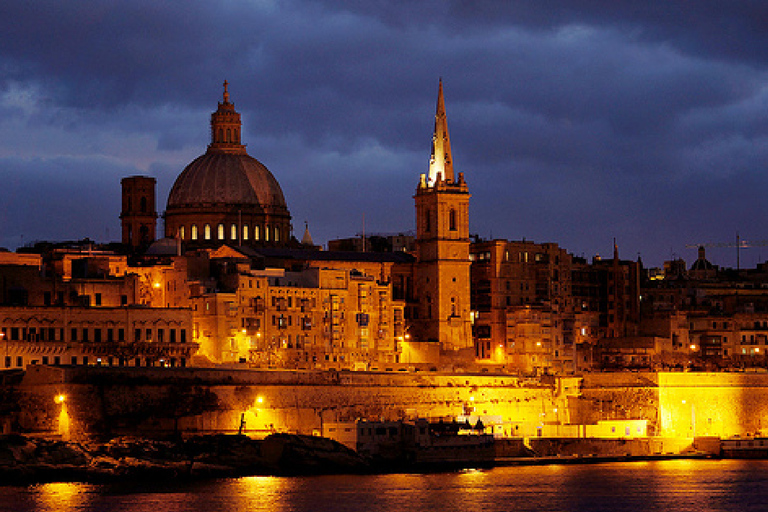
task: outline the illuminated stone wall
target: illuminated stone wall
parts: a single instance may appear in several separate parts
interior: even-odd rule
[[[585,437],[595,430],[575,425],[594,425],[602,421],[647,420],[649,436],[683,439],[709,435],[727,437],[760,433],[768,421],[768,374],[688,373],[637,374],[629,372],[589,375],[582,378],[523,380],[506,376],[355,372],[214,370],[80,367],[61,368],[31,367],[22,387],[22,427],[34,430],[53,430],[62,408],[53,399],[60,394],[65,395],[72,437],[107,430],[117,434],[144,433],[167,433],[176,429],[188,432],[237,432],[243,419],[246,433],[258,437],[274,432],[319,433],[324,423],[361,419],[386,420],[466,416],[494,418],[494,431],[510,436],[538,437],[557,436]]]
[[[768,433],[768,373],[659,373],[659,406],[661,434],[670,436],[689,437],[713,435],[725,438],[729,437]]]

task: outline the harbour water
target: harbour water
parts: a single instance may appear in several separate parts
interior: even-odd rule
[[[146,512],[252,512],[259,511],[282,512],[339,512],[350,511],[383,512],[387,511],[410,512],[433,510],[453,512],[538,511],[572,512],[629,511],[701,512],[706,511],[764,511],[768,502],[768,461],[710,460],[668,460],[647,462],[628,462],[582,465],[560,465],[512,467],[429,474],[353,475],[305,477],[249,477],[182,484],[167,482],[144,484],[98,485],[79,483],[53,483],[22,487],[0,487],[0,510],[17,512],[36,511],[77,512],[88,511],[111,512],[125,511]]]

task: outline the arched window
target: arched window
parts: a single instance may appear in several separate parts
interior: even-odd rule
[[[425,218],[425,230],[427,233],[431,232],[431,210],[427,209],[426,211]]]
[[[279,242],[280,240],[280,232],[278,227],[275,227],[274,230],[274,240],[275,242]]]
[[[260,240],[260,226],[258,225],[254,225],[254,240]]]
[[[184,226],[180,226],[179,229],[179,236],[181,240],[185,240],[185,228]]]
[[[236,129],[233,130],[234,136],[234,142],[238,144],[239,144],[240,140],[239,139],[239,131]]]
[[[265,241],[269,241],[270,236],[270,230],[269,226],[265,226],[264,234],[265,238],[264,237]]]
[[[456,214],[456,210],[452,207],[449,213],[449,230],[454,231],[458,230],[457,229]]]
[[[211,240],[212,235],[211,231],[211,227],[210,224],[205,224],[204,229],[204,239],[207,240]]]
[[[244,225],[242,234],[243,240],[248,240],[249,238],[249,232],[248,225]]]
[[[228,127],[226,130],[226,141],[227,143],[231,142],[231,131]]]
[[[456,299],[455,297],[451,297],[451,316],[453,317],[458,316],[457,313]]]
[[[147,201],[146,197],[142,196],[140,199],[140,212],[144,213],[147,212]]]
[[[223,129],[219,128],[218,133],[217,142],[223,142]]]
[[[231,225],[230,236],[231,240],[237,240],[238,236],[237,237],[238,231],[236,223]]]
[[[225,231],[224,224],[220,223],[217,227],[217,236],[218,240],[224,240],[225,238]]]
[[[196,224],[192,224],[191,229],[191,239],[193,240],[197,240],[198,238],[198,228]]]

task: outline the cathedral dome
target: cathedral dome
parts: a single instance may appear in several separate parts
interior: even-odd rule
[[[166,237],[176,238],[197,244],[215,245],[222,243],[242,245],[286,245],[291,239],[291,217],[281,188],[274,176],[262,163],[247,154],[245,146],[240,142],[241,128],[240,115],[229,100],[229,92],[225,81],[223,102],[218,103],[218,108],[211,116],[211,141],[206,152],[188,165],[177,178],[169,194],[164,216]]]
[[[209,151],[197,158],[185,168],[175,181],[168,198],[167,208],[213,207],[252,206],[267,208],[287,209],[283,193],[277,181],[269,170],[258,160],[246,154],[221,153]]]

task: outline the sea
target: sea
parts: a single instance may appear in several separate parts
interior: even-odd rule
[[[84,483],[50,483],[27,486],[0,486],[0,510],[19,512],[33,511],[166,512],[283,512],[343,512],[347,511],[446,512],[543,511],[563,512],[600,511],[679,511],[684,512],[731,511],[768,511],[768,461],[728,460],[665,460],[572,465],[522,466],[423,474],[349,475],[302,477],[245,477],[189,483],[164,482],[99,485]]]

